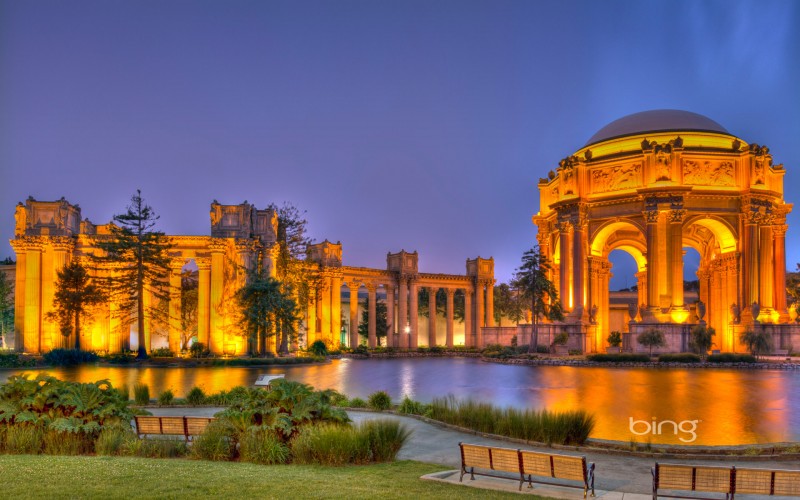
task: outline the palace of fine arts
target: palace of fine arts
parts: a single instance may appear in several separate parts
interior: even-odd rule
[[[637,500],[786,500],[800,497],[800,154],[800,2],[793,0],[392,0],[248,0],[204,1],[0,0],[0,499],[306,499],[503,498]]]

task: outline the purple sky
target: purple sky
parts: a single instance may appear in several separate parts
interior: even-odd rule
[[[464,274],[466,258],[495,256],[497,280],[508,281],[524,250],[534,245],[535,228],[529,220],[538,207],[537,181],[605,124],[624,115],[649,109],[674,108],[704,113],[747,141],[770,145],[776,163],[786,164],[787,201],[798,202],[800,151],[800,3],[789,1],[548,2],[544,1],[214,1],[0,1],[0,257],[14,255],[6,241],[13,236],[14,205],[29,195],[46,201],[63,197],[82,206],[83,216],[102,224],[123,210],[136,187],[161,216],[161,229],[171,234],[209,234],[209,202],[266,204],[287,201],[307,211],[311,237],[343,242],[345,264],[384,268],[386,251],[419,250],[421,271]],[[800,259],[800,206],[791,217],[787,261],[792,270]]]

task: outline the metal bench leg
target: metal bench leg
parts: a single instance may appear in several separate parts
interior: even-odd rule
[[[465,475],[466,471],[466,470],[465,466],[462,465],[461,469],[460,480],[458,481],[462,482],[463,480],[463,476]]]
[[[469,479],[474,480],[475,480],[474,475],[474,467],[471,467],[470,470],[471,478]]]

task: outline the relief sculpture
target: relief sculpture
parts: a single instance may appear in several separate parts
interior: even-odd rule
[[[701,163],[693,161],[685,161],[683,168],[683,176],[684,184],[695,185],[724,186],[735,186],[735,178],[734,163],[725,161],[716,165],[708,161]]]
[[[593,170],[592,173],[592,193],[598,193],[635,188],[641,186],[641,164],[633,164],[631,165],[621,165]]]

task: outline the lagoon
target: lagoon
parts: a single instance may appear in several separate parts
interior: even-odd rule
[[[375,391],[385,390],[398,402],[404,395],[425,402],[448,394],[488,402],[498,406],[556,410],[584,409],[595,414],[597,423],[591,437],[625,442],[704,445],[726,445],[800,441],[800,370],[674,369],[555,366],[519,366],[490,363],[468,358],[401,358],[397,359],[340,359],[326,364],[265,367],[135,367],[90,365],[39,370],[0,370],[0,383],[13,374],[45,372],[62,379],[85,382],[108,379],[115,385],[147,383],[153,398],[169,387],[180,398],[196,385],[211,393],[241,385],[251,386],[260,374],[285,373],[288,379],[307,383],[319,389],[333,388],[352,397],[366,398]]]

